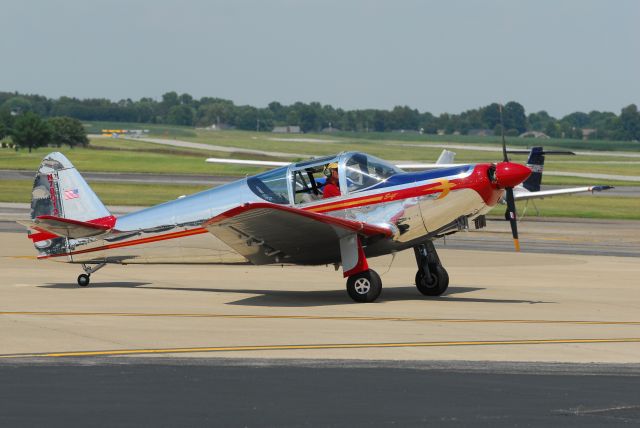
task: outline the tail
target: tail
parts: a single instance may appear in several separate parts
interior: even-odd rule
[[[59,251],[63,245],[67,247],[67,238],[79,238],[97,235],[109,230],[115,225],[115,219],[100,200],[73,165],[64,155],[58,152],[53,152],[46,156],[41,163],[34,180],[31,201],[31,221],[29,225],[32,229],[29,235],[38,250],[50,254],[50,250],[55,246],[55,251]]]
[[[530,168],[532,172],[528,178],[523,183],[523,187],[531,192],[536,192],[540,191],[545,159],[545,155],[550,154],[558,154],[575,155],[575,153],[570,151],[547,151],[543,150],[543,147],[532,147],[529,153],[529,157],[527,161],[527,166]],[[512,153],[516,153],[516,151],[512,151]]]
[[[540,190],[545,158],[545,153],[542,147],[533,147],[530,152],[527,162],[527,165],[532,171],[530,175],[523,183],[523,187],[531,192],[536,192]]]

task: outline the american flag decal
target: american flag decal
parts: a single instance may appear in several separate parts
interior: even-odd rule
[[[77,188],[73,189],[69,189],[64,191],[64,200],[66,200],[75,199],[80,197],[79,192]]]

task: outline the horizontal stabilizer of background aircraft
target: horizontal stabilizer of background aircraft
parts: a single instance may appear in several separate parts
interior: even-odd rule
[[[514,188],[514,195],[516,200],[524,200],[588,192],[597,192],[612,189],[614,186],[602,185],[598,185],[546,190],[541,190],[541,185],[545,159],[545,155],[575,155],[575,153],[570,151],[546,150],[539,146],[533,147],[529,150],[508,150],[508,153],[517,154],[529,154],[527,165],[532,171],[530,176],[520,185]]]

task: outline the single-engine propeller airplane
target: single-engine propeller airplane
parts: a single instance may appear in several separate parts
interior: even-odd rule
[[[110,213],[68,159],[56,151],[45,157],[36,174],[32,192],[31,221],[21,222],[30,228],[29,236],[38,251],[38,258],[82,264],[84,271],[77,279],[79,286],[88,286],[92,273],[108,264],[161,263],[210,263],[247,262],[262,264],[341,265],[349,296],[357,302],[372,302],[380,295],[382,284],[379,274],[368,267],[367,258],[413,248],[418,268],[415,278],[417,289],[426,296],[438,296],[446,291],[450,278],[441,263],[433,243],[435,239],[468,228],[472,219],[478,228],[484,226],[484,216],[506,193],[515,247],[519,249],[513,188],[527,178],[531,172],[528,167],[509,161],[503,140],[503,161],[496,163],[477,163],[417,172],[406,172],[394,165],[365,153],[350,152],[294,163],[208,190],[118,217]],[[324,198],[322,186],[332,176],[339,188],[337,197]]]

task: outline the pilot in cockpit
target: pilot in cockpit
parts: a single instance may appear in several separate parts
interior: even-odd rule
[[[323,199],[339,196],[341,195],[339,184],[338,163],[332,162],[325,166],[323,173],[327,178],[323,190]]]

